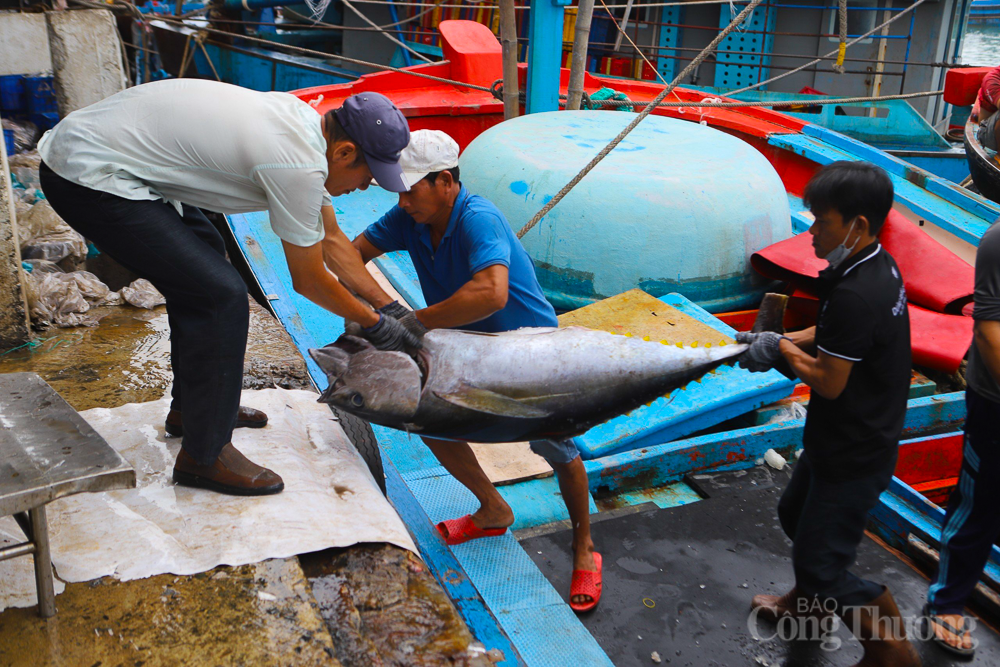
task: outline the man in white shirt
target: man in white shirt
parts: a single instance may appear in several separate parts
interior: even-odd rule
[[[410,139],[406,120],[388,98],[373,92],[349,97],[341,108],[320,116],[307,104],[287,93],[264,93],[216,82],[181,78],[136,86],[69,115],[40,140],[42,190],[58,214],[70,225],[127,268],[153,283],[166,298],[171,335],[171,353],[174,382],[166,432],[184,437],[173,471],[175,483],[239,495],[264,495],[280,492],[284,485],[279,475],[246,459],[230,443],[233,427],[264,427],[267,416],[239,405],[249,314],[246,284],[225,257],[224,239],[200,209],[230,214],[268,209],[271,228],[281,239],[295,290],[317,304],[364,327],[365,335],[380,349],[413,349],[420,342],[391,316],[374,311],[348,292],[369,293],[374,282],[337,224],[330,197],[366,189],[373,179],[393,193],[408,189],[397,160]]]

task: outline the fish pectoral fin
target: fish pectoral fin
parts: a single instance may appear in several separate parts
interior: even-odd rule
[[[435,396],[454,405],[475,411],[503,417],[532,419],[533,418],[543,418],[549,416],[550,412],[528,405],[521,401],[487,390],[465,385],[456,391],[448,393],[433,392]]]

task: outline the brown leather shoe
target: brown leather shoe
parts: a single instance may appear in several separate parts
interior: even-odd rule
[[[173,477],[175,484],[212,490],[223,494],[245,496],[271,495],[281,492],[284,487],[282,478],[272,471],[253,463],[239,452],[232,444],[228,443],[223,448],[216,462],[210,466],[199,465],[183,448],[179,453],[174,466]]]
[[[751,610],[759,610],[758,617],[775,622],[781,617],[790,615],[794,616],[796,609],[796,602],[799,596],[795,587],[785,594],[780,596],[759,594],[754,596],[751,601]]]
[[[921,667],[921,659],[906,636],[906,628],[896,604],[887,588],[883,587],[883,593],[872,601],[863,606],[844,609],[841,617],[860,642],[864,650],[863,659],[853,667]]]
[[[267,425],[268,421],[267,415],[261,411],[244,406],[239,406],[235,428],[262,428]],[[166,419],[164,427],[167,435],[170,437],[181,437],[183,433],[182,413],[177,410],[170,410]]]

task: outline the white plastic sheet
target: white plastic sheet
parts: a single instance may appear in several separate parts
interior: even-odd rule
[[[172,485],[171,470],[181,441],[165,438],[162,425],[170,399],[109,409],[94,409],[80,413],[137,470],[137,489],[71,496],[47,505],[55,573],[65,582],[87,581],[108,575],[125,581],[165,573],[191,575],[222,564],[239,565],[364,542],[387,542],[416,551],[405,526],[379,490],[365,464],[326,405],[316,403],[315,392],[270,389],[243,392],[243,403],[269,413],[269,425],[263,429],[236,429],[233,444],[249,458],[281,474],[286,488],[278,495],[256,498],[237,497]],[[34,605],[29,560],[0,561],[0,607]],[[0,539],[20,536],[12,517],[0,518]]]

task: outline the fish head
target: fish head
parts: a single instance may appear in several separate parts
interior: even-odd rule
[[[422,388],[421,372],[415,360],[405,353],[378,350],[366,339],[345,335],[333,343],[322,348],[309,350],[311,356],[326,374],[329,384],[320,396],[319,401],[328,403],[373,423],[389,426],[398,426],[411,420],[417,412]]]

